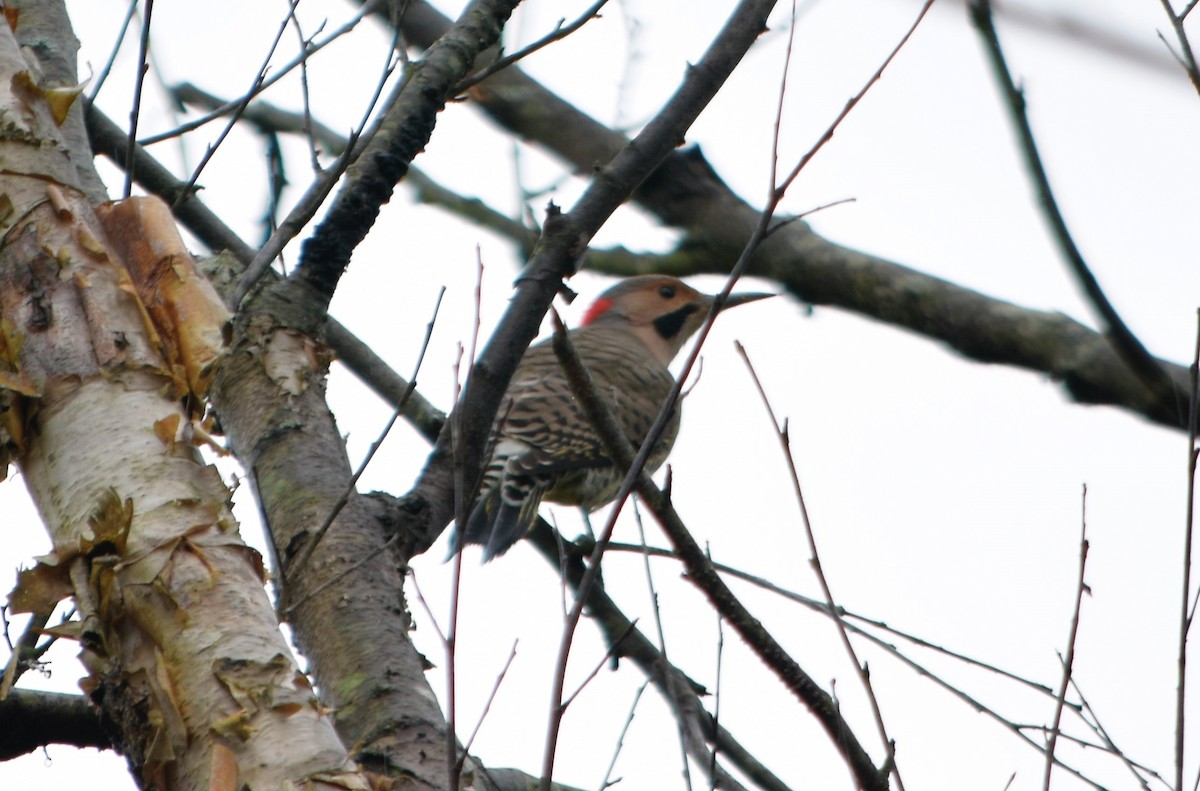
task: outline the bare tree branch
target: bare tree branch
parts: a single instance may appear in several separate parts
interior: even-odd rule
[[[1086,506],[1087,490],[1086,484],[1082,488],[1081,505],[1081,528],[1079,573],[1072,618],[1070,624],[1066,652],[1061,658],[1063,669],[1062,677],[1058,691],[1055,697],[1055,707],[1046,748],[1046,763],[1043,780],[1043,791],[1050,791],[1052,774],[1055,763],[1055,752],[1057,741],[1060,735],[1060,725],[1066,699],[1067,690],[1072,677],[1083,596],[1090,591],[1085,581],[1085,573],[1089,544],[1087,537]]]
[[[78,695],[44,692],[17,689],[10,692],[7,698],[0,700],[0,761],[9,760],[52,744],[65,744],[77,747],[111,748],[111,743],[101,724],[100,715],[84,696]]]
[[[1162,5],[1170,20],[1179,46],[1179,53],[1175,52],[1160,34],[1160,39],[1179,65],[1184,71],[1195,90],[1200,94],[1200,68],[1198,68],[1194,52],[1184,25],[1187,16],[1195,6],[1195,1],[1191,2],[1178,14],[1174,12],[1170,0],[1161,0]]]
[[[1015,128],[1022,152],[1044,216],[1064,259],[1106,330],[1106,335],[1123,360],[1162,405],[1174,403],[1178,413],[1177,422],[1186,426],[1186,387],[1180,386],[1148,351],[1123,321],[1107,298],[1076,245],[1060,212],[1046,173],[1026,114],[1023,94],[1014,83],[1006,62],[991,16],[990,0],[970,0],[969,5],[972,20],[982,39]]]
[[[147,65],[153,5],[153,0],[147,0],[145,7],[145,15],[142,21],[142,28],[139,43],[138,67],[136,77],[130,119],[129,139],[136,139],[143,86],[148,69]],[[125,178],[122,198],[129,198],[133,184],[134,171],[131,151],[125,162]]]
[[[1198,457],[1197,442],[1198,423],[1197,416],[1197,401],[1200,397],[1200,323],[1198,321],[1196,348],[1191,369],[1192,384],[1190,417],[1188,429],[1187,494],[1183,555],[1182,586],[1177,663],[1177,685],[1175,713],[1176,726],[1175,739],[1175,787],[1181,788],[1185,756],[1186,671],[1188,654],[1188,636],[1195,613],[1195,602],[1192,598],[1191,585],[1193,544],[1194,540],[1197,461]],[[1200,598],[1200,590],[1195,595]]]

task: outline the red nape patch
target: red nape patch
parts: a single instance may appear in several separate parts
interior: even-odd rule
[[[582,325],[587,326],[591,324],[612,307],[614,303],[611,299],[603,298],[599,298],[590,306],[583,318]]]

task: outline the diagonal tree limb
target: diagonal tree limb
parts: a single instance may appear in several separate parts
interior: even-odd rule
[[[1179,385],[1149,352],[1121,318],[1103,291],[1073,239],[1058,206],[1040,155],[1026,112],[1023,92],[1014,84],[992,20],[991,7],[989,0],[971,0],[968,4],[971,18],[983,42],[993,73],[1002,93],[1044,217],[1067,265],[1098,317],[1114,349],[1160,403],[1176,402],[1179,420],[1186,425],[1186,388]]]

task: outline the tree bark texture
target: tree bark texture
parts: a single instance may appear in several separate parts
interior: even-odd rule
[[[205,435],[196,410],[221,332],[219,304],[169,224],[154,221],[169,214],[136,201],[106,209],[110,222],[140,224],[122,243],[108,234],[79,187],[76,166],[58,130],[72,93],[44,83],[6,25],[0,25],[0,105],[3,109],[0,250],[0,463],[16,462],[53,540],[53,552],[22,579],[17,593],[37,599],[71,593],[80,615],[73,627],[90,674],[83,682],[140,784],[164,789],[282,789],[311,781],[313,787],[366,788],[281,635],[265,592],[260,557],[242,543],[229,510],[229,490],[192,444]],[[150,237],[156,244],[136,250],[129,240]],[[126,256],[138,257],[143,264],[126,268]],[[185,323],[198,333],[180,333]]]

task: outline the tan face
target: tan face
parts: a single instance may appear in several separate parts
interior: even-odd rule
[[[678,279],[667,275],[646,275],[628,278],[610,288],[599,297],[584,317],[583,326],[601,326],[624,327],[630,329],[658,360],[668,365],[687,340],[703,323],[712,305],[713,297],[697,291]],[[771,295],[767,294],[731,295],[728,307]]]
[[[636,326],[649,324],[659,317],[702,300],[706,297],[676,278],[663,275],[648,275],[628,278],[609,289],[600,296],[585,315],[583,322],[585,326],[598,322],[621,321]]]

